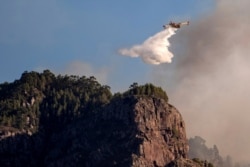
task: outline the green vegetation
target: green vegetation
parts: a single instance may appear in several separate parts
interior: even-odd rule
[[[104,105],[109,102],[112,97],[109,87],[100,85],[93,76],[88,78],[75,76],[62,76],[60,75],[56,76],[48,70],[43,71],[43,73],[31,72],[24,72],[19,80],[17,80],[12,83],[6,83],[0,84],[0,125],[17,128],[21,130],[30,130],[34,132],[38,130],[40,120],[43,125],[48,127],[52,124],[60,127],[61,126],[79,117],[86,115],[88,111],[92,111],[96,110],[98,106]]]
[[[172,132],[174,138],[177,139],[180,137],[180,132],[178,130],[178,128],[177,130],[174,126]]]
[[[203,161],[197,158],[193,158],[192,160],[197,163],[201,166],[203,166],[204,162],[203,164]]]
[[[124,93],[124,96],[134,95],[138,96],[142,95],[151,96],[163,99],[167,102],[168,102],[168,97],[166,93],[161,87],[157,87],[152,84],[149,83],[144,85],[138,86],[138,84],[137,83],[133,83],[130,87],[130,89]]]
[[[99,84],[94,76],[88,77],[83,76],[81,77],[72,75],[70,76],[66,75],[64,76],[60,75],[56,76],[48,70],[44,70],[42,73],[25,71],[19,80],[15,80],[12,84],[7,82],[0,84],[0,126],[7,127],[12,127],[21,130],[36,132],[42,127],[43,127],[50,131],[52,129],[57,130],[69,123],[79,118],[87,117],[96,112],[101,112],[103,106],[109,103],[111,99],[121,98],[129,96],[150,96],[164,99],[167,103],[168,98],[166,93],[162,89],[151,84],[147,84],[140,86],[136,83],[134,83],[130,86],[129,90],[123,93],[117,93],[113,96],[109,86]]]
[[[214,166],[213,164],[208,162],[205,160],[206,161],[201,160],[198,158],[193,158],[192,160],[196,163],[200,165],[199,166],[211,167],[215,167]]]

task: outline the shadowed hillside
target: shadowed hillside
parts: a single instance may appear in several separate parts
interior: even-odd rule
[[[144,166],[151,167],[161,166],[176,167],[196,167],[213,165],[198,159],[191,160],[187,159],[188,149],[188,143],[186,138],[185,123],[179,111],[173,106],[168,103],[168,96],[162,89],[151,84],[147,84],[140,86],[134,82],[127,91],[122,93],[111,94],[109,86],[99,84],[94,77],[62,76],[60,75],[56,76],[47,69],[43,73],[31,72],[24,72],[19,80],[12,82],[0,84],[0,166],[72,166]]]

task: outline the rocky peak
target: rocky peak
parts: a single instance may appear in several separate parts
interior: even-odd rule
[[[181,115],[175,107],[169,104],[164,100],[156,97],[140,96],[131,96],[120,99],[110,103],[101,114],[94,118],[95,121],[91,120],[85,123],[93,130],[87,132],[88,137],[84,139],[90,149],[88,156],[84,161],[89,163],[87,164],[91,166],[97,166],[104,164],[107,166],[148,166],[146,167],[155,166],[165,166],[182,158],[183,165],[187,158],[188,146],[185,129],[185,124]],[[95,139],[98,143],[91,141],[87,138]]]
[[[178,112],[176,108],[161,99],[155,98],[139,98],[136,104],[134,109],[135,115],[134,120],[136,124],[138,131],[137,137],[143,139],[139,146],[139,155],[134,156],[138,158],[136,158],[134,163],[135,165],[144,164],[152,164],[149,166],[164,166],[174,160],[178,158],[187,158],[188,148],[185,129],[185,125],[180,113]]]
[[[198,160],[194,161],[187,159],[188,146],[185,131],[185,125],[180,113],[172,105],[168,104],[168,96],[164,90],[151,84],[147,84],[140,86],[134,82],[125,93],[112,94],[109,86],[99,84],[94,77],[62,76],[56,76],[47,69],[43,73],[31,72],[24,72],[21,78],[11,83],[0,84],[0,166],[32,166],[36,166],[40,167],[47,166],[84,166],[88,167],[97,166],[122,166],[126,167],[131,166],[135,167],[140,166],[155,167],[159,166],[180,167],[201,167],[203,162]]]
[[[6,138],[0,142],[0,154],[8,152],[9,155],[15,155],[14,161],[10,161],[7,157],[0,159],[0,164],[4,165],[9,164],[13,166],[23,163],[28,165],[40,163],[40,166],[86,166],[90,167],[95,166],[122,166],[126,167],[130,166],[139,167],[201,167],[206,166],[201,162],[197,163],[187,159],[188,147],[185,130],[185,124],[181,115],[175,107],[167,103],[166,100],[152,96],[125,96],[113,100],[108,104],[86,118],[77,120],[66,127],[61,132],[53,134],[44,138],[43,132],[38,132],[38,134],[30,136],[26,135],[12,136],[9,140]],[[18,149],[17,145],[22,145],[26,147]],[[23,155],[29,155],[27,158]]]

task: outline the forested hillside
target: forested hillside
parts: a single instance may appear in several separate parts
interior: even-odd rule
[[[42,73],[34,72],[24,72],[19,80],[17,80],[12,83],[4,83],[0,85],[0,126],[11,127],[24,131],[29,131],[29,133],[37,132],[40,126],[55,130],[75,119],[87,115],[89,111],[94,111],[98,109],[98,106],[104,105],[109,102],[112,97],[109,86],[102,85],[96,81],[95,77],[91,77],[65,76],[60,75],[56,76],[48,70],[46,70]]]
[[[25,166],[56,166],[56,162],[68,166],[73,166],[83,164],[88,164],[88,161],[93,161],[92,164],[96,163],[96,159],[103,162],[102,158],[111,152],[116,150],[120,152],[117,146],[123,143],[136,142],[139,139],[128,138],[127,135],[131,137],[136,129],[136,124],[127,122],[133,117],[134,104],[137,99],[142,99],[142,104],[151,99],[152,103],[156,103],[160,99],[164,101],[168,105],[168,96],[164,90],[151,84],[139,85],[136,83],[131,84],[128,90],[122,93],[119,92],[112,95],[111,91],[109,86],[100,84],[94,76],[87,77],[81,76],[56,75],[45,69],[42,73],[25,71],[20,78],[10,83],[7,82],[0,84],[0,166],[20,166],[20,164],[25,164]],[[205,145],[205,140],[197,137],[189,140],[190,148],[189,154],[191,158],[201,158],[187,163],[197,163],[199,167],[204,165],[202,160],[207,160],[219,166],[225,164],[219,154],[217,147],[209,150]],[[159,106],[151,107],[147,106],[151,109],[139,112],[148,113],[141,118],[145,119],[146,129],[159,126],[157,124],[147,125],[152,116],[149,117],[149,113],[157,113],[162,110]],[[180,135],[175,125],[172,130],[161,133],[173,137],[173,141],[178,140]],[[122,165],[130,162],[122,159],[125,153],[129,155],[128,151],[136,148],[126,146],[126,143],[123,147],[129,150],[118,154],[118,159]],[[111,121],[103,122],[103,118],[114,117]],[[130,125],[124,126],[124,122],[116,121],[117,117]],[[177,160],[172,164],[185,163]],[[108,160],[106,163],[112,166],[112,162]],[[155,118],[160,120],[164,112],[160,116]],[[104,149],[103,153],[99,153],[100,149]],[[120,140],[121,143],[117,143],[116,138]],[[183,123],[177,126],[184,127]],[[112,133],[118,130],[121,132]],[[174,108],[169,105],[171,110]],[[169,142],[170,138],[165,140]],[[230,158],[227,162],[230,164]],[[112,113],[111,115],[106,113]],[[153,122],[157,121],[151,120]]]
[[[48,70],[46,70],[41,73],[35,72],[24,72],[19,80],[16,80],[12,83],[7,83],[0,84],[0,126],[10,127],[25,131],[29,131],[31,133],[37,132],[40,126],[57,129],[75,119],[86,116],[92,112],[97,112],[100,108],[102,106],[108,103],[112,98],[112,94],[109,86],[99,84],[94,76],[89,77],[69,76],[65,75],[65,76],[60,75],[56,76]],[[133,83],[128,91],[122,94],[117,92],[114,97],[134,95],[151,95],[161,97],[167,101],[168,99],[167,95],[161,88],[153,86],[152,84],[147,84],[139,87],[137,83]]]
[[[118,134],[105,134],[114,131],[105,125],[110,123],[113,127],[120,126],[118,121],[105,123],[101,121],[96,122],[103,114],[105,110],[109,112],[118,108],[117,113],[124,114],[132,111],[126,111],[120,107],[126,106],[132,108],[135,99],[141,97],[146,98],[159,98],[166,102],[168,101],[167,95],[162,89],[151,84],[147,84],[139,86],[137,83],[133,83],[126,92],[112,94],[109,86],[99,84],[94,76],[89,77],[69,76],[56,75],[48,70],[44,70],[41,74],[33,71],[29,72],[25,71],[20,78],[11,83],[4,83],[0,84],[0,166],[19,166],[25,164],[20,166],[50,166],[49,164],[60,163],[66,163],[66,166],[73,166],[85,163],[90,155],[93,161],[99,153],[92,154],[93,149],[100,149],[95,147],[100,144],[98,140],[110,141],[104,137]],[[89,126],[96,127],[99,132],[93,131]],[[134,125],[129,128],[135,128]],[[81,155],[88,155],[87,157]]]

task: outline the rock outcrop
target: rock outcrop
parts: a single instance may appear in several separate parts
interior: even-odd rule
[[[199,167],[200,165],[192,161],[187,159],[188,147],[185,129],[185,123],[177,109],[163,100],[158,98],[145,96],[137,97],[134,96],[115,100],[98,113],[93,117],[87,120],[76,123],[73,127],[78,127],[77,129],[70,127],[64,132],[69,138],[65,140],[61,140],[61,134],[54,138],[57,144],[52,150],[50,155],[55,152],[63,152],[66,148],[67,152],[67,157],[74,155],[75,159],[71,163],[72,166],[77,165],[79,161],[86,166],[111,166],[158,167],[168,166],[189,167]],[[47,161],[48,166],[59,166],[66,162],[60,160],[59,155]],[[71,141],[71,144],[69,145],[63,141]],[[60,150],[57,149],[61,146],[65,146]],[[80,150],[77,155],[75,150]]]
[[[101,166],[108,166],[161,167],[165,166],[170,167],[196,167],[208,166],[208,164],[198,159],[193,160],[189,160],[187,156],[188,152],[188,144],[185,132],[185,124],[181,116],[177,109],[168,103],[168,98],[167,94],[163,89],[152,84],[139,85],[134,82],[125,93],[112,94],[109,86],[100,84],[93,76],[89,77],[67,76],[60,75],[56,76],[48,70],[44,70],[42,73],[25,71],[22,75],[20,79],[13,82],[0,84],[0,166],[14,167],[19,166],[55,167],[60,166],[84,166],[88,167]]]
[[[168,164],[172,161],[178,158],[187,158],[188,147],[186,138],[185,125],[184,121],[179,113],[176,108],[161,99],[153,98],[139,98],[135,105],[134,112],[134,116],[133,121],[135,122],[136,134],[135,138],[141,139],[138,145],[139,152],[133,156],[133,166],[164,166]]]
[[[90,115],[88,115],[83,119],[79,119],[70,124],[64,129],[57,133],[52,134],[48,137],[44,136],[44,132],[40,132],[31,136],[28,135],[18,136],[15,142],[15,136],[11,136],[11,140],[5,139],[0,142],[0,154],[4,156],[4,151],[11,150],[8,157],[0,158],[0,164],[11,166],[22,163],[28,163],[24,166],[31,166],[35,164],[38,166],[47,166],[51,167],[62,166],[122,166],[126,167],[130,166],[139,167],[162,167],[166,166],[173,167],[202,167],[203,165],[187,159],[188,149],[188,143],[186,138],[185,125],[183,118],[177,109],[162,99],[150,96],[128,96],[114,99],[108,104]],[[20,151],[16,146],[21,144],[25,143],[24,151]],[[15,164],[8,160],[13,159],[13,153],[15,156]],[[22,156],[15,155],[22,152]],[[27,159],[32,159],[31,164]],[[29,155],[25,158],[23,155]],[[17,159],[21,156],[21,160]]]

